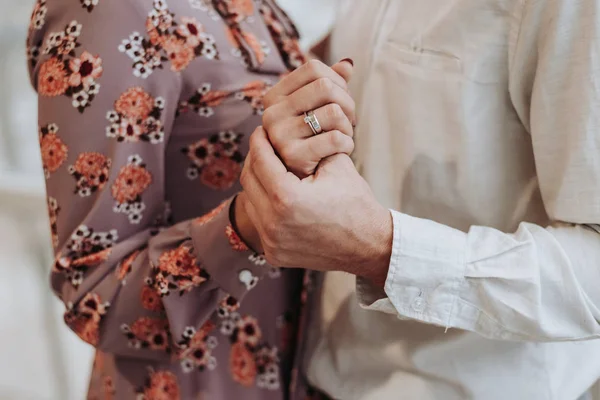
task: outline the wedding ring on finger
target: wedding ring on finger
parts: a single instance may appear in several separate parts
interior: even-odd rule
[[[304,121],[311,129],[314,135],[318,135],[322,133],[324,131],[323,130],[313,110],[305,113],[305,116]]]

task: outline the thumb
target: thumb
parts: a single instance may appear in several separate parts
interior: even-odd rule
[[[352,59],[348,58],[340,61],[332,66],[331,68],[349,83],[351,79],[354,71],[354,63]]]

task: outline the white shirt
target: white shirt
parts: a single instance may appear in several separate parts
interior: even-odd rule
[[[570,400],[582,397],[600,376],[600,340],[600,312],[600,65],[600,0],[354,0],[333,33],[333,60],[352,56],[357,68],[351,86],[358,103],[359,127],[356,137],[356,164],[380,201],[393,211],[395,241],[384,293],[358,281],[358,300],[352,295],[334,314],[311,358],[308,378],[334,398],[347,400],[396,399]],[[326,300],[340,284],[336,275],[325,288]]]

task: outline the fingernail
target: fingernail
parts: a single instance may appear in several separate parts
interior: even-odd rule
[[[346,58],[344,59],[343,59],[339,62],[347,62],[351,64],[353,67],[354,65],[354,61],[350,58]]]

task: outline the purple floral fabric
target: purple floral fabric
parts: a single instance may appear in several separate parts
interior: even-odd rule
[[[289,394],[296,351],[296,343],[302,299],[303,271],[274,269],[244,244],[230,223],[230,200],[240,189],[238,181],[251,133],[260,122],[263,95],[282,75],[305,62],[297,43],[297,31],[282,11],[272,0],[37,0],[29,29],[28,52],[32,82],[39,95],[39,136],[47,188],[52,237],[56,258],[52,273],[52,287],[66,305],[65,321],[81,339],[98,348],[89,391],[89,399],[261,399],[305,398],[302,389]]]

